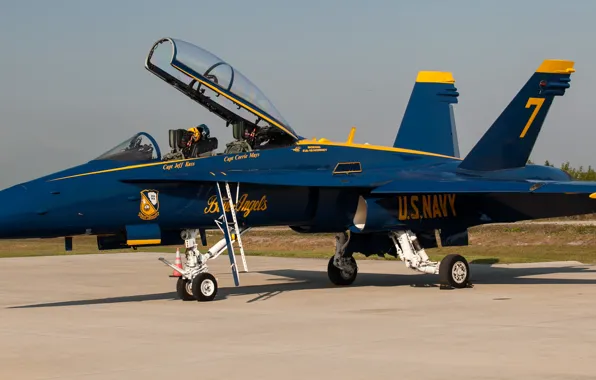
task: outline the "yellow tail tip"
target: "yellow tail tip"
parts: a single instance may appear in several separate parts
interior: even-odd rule
[[[565,60],[560,60],[548,59],[543,61],[536,71],[536,72],[541,73],[549,73],[566,74],[570,74],[575,72],[574,65],[575,61]]]
[[[416,82],[437,83],[445,83],[452,84],[456,82],[451,72],[427,71],[420,71],[417,76]]]

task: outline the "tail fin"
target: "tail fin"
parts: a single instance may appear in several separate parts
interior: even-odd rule
[[[574,71],[574,62],[565,60],[545,60],[518,93],[458,167],[467,170],[489,171],[522,167],[526,165],[542,126],[555,96],[563,96],[566,90],[570,85],[570,76]]]
[[[397,147],[424,151],[459,157],[459,148],[454,117],[452,108],[452,104],[458,102],[458,92],[454,85],[455,81],[451,73],[447,72],[421,71],[418,75],[393,146]]]

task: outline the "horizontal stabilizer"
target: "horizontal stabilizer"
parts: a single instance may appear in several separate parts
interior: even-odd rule
[[[396,147],[423,151],[441,154],[453,157],[459,157],[459,148],[452,105],[458,102],[459,93],[454,85],[455,81],[451,72],[425,71],[419,72],[393,146]]]
[[[558,60],[545,60],[534,73],[484,135],[460,164],[459,169],[470,171],[490,171],[525,167],[555,96],[563,96],[570,85],[570,76],[574,71],[574,61]]]
[[[529,192],[533,183],[525,181],[506,181],[479,179],[467,179],[437,180],[433,178],[426,180],[413,180],[409,181],[397,180],[373,189],[371,194],[393,194],[430,193],[512,193]]]

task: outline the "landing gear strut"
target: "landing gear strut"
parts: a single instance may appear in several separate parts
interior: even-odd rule
[[[399,258],[404,261],[407,267],[420,272],[430,274],[439,274],[441,288],[464,288],[470,286],[470,271],[469,264],[463,256],[455,254],[448,255],[438,263],[430,260],[424,249],[420,244],[415,234],[411,231],[406,231],[391,231],[390,236],[394,243]]]

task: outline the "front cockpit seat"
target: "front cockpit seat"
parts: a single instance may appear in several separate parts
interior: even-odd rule
[[[169,143],[171,150],[171,152],[164,155],[163,160],[167,161],[172,160],[177,160],[184,159],[183,147],[185,147],[184,140],[188,130],[182,129],[170,129],[169,132]]]
[[[186,158],[192,158],[201,157],[212,156],[214,151],[218,148],[218,142],[217,138],[213,137],[207,137],[209,138],[202,139],[193,143],[187,150],[182,151],[187,153],[185,153]]]

